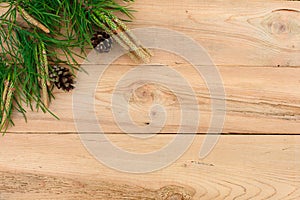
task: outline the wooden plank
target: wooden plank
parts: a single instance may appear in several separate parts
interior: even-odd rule
[[[239,0],[235,1],[229,0],[223,1],[213,0],[208,2],[196,0],[168,1],[152,0],[154,1],[138,1],[133,4],[133,8],[138,11],[135,15],[136,18],[130,27],[161,27],[176,30],[185,34],[193,38],[208,51],[214,63],[218,65],[227,65],[235,67],[236,65],[247,66],[281,66],[285,67],[296,66],[300,66],[300,42],[299,38],[300,30],[300,1],[264,1],[260,0],[248,1]]]
[[[198,157],[199,150],[205,136],[198,135],[192,145],[184,155],[170,166],[155,172],[142,174],[133,174],[116,171],[105,166],[92,157],[81,144],[77,134],[9,134],[0,139],[0,196],[4,199],[111,199],[200,199],[278,199],[300,199],[300,136],[221,136],[219,142],[208,156],[200,161]],[[152,152],[159,149],[169,142],[174,137],[170,135],[157,135],[152,138],[142,140],[123,135],[117,135],[109,134],[109,139],[117,146],[128,151],[138,153]],[[118,158],[116,154],[111,158]]]
[[[300,92],[298,88],[300,68],[244,67],[237,67],[222,66],[218,68],[222,77],[226,94],[226,116],[223,133],[259,133],[266,134],[289,133],[300,133]],[[166,110],[169,115],[166,116],[166,123],[161,131],[163,133],[177,132],[181,124],[180,120],[180,116],[181,107],[176,99],[179,95],[191,100],[193,96],[182,94],[177,94],[171,91],[168,87],[182,87],[176,83],[171,83],[162,87],[158,84],[147,84],[135,90],[133,88],[135,84],[143,80],[143,76],[140,79],[132,80],[132,84],[123,87],[129,90],[132,86],[133,92],[123,91],[124,95],[131,98],[130,105],[130,114],[133,121],[139,125],[144,126],[151,122],[149,114],[153,102],[161,104]],[[56,96],[56,100],[51,104],[50,109],[62,119],[58,121],[48,114],[28,112],[28,123],[25,123],[21,115],[15,113],[16,126],[8,130],[11,132],[76,132],[73,115],[72,106],[72,94],[55,92]],[[121,132],[117,125],[112,113],[111,98],[116,85],[123,75],[124,75],[135,66],[114,64],[108,68],[104,74],[100,79],[95,98],[95,112],[89,113],[92,117],[95,113],[98,119],[105,132]],[[174,69],[188,81],[193,88],[195,92],[199,107],[200,115],[200,122],[199,133],[206,133],[208,127],[210,123],[211,111],[211,102],[208,90],[203,79],[198,74],[193,67],[186,64],[180,64],[170,63],[169,66]],[[95,122],[86,117],[86,119],[92,126]],[[85,82],[91,82],[88,78]]]
[[[269,1],[256,0],[246,2],[242,0],[235,1],[229,0],[223,1],[213,0],[208,2],[196,0],[170,1],[164,1],[154,0],[152,1],[138,1],[132,4],[132,8],[136,10],[134,22],[129,25],[131,28],[152,27],[161,27],[176,30],[185,34],[194,39],[207,50],[216,65],[243,66],[268,66],[295,67],[300,66],[300,42],[299,38],[300,28],[300,2],[296,1],[273,0]],[[4,13],[8,8],[0,8],[0,13]],[[78,62],[83,62],[80,58]]]

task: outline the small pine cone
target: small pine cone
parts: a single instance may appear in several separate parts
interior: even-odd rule
[[[49,77],[51,81],[52,82],[53,82],[58,89],[61,89],[65,91],[69,91],[75,88],[73,85],[74,83],[73,76],[71,72],[67,68],[60,66],[56,66],[56,65],[52,67],[51,67],[49,71]]]
[[[110,35],[107,33],[103,31],[97,31],[93,36],[91,39],[91,40],[93,47],[97,52],[102,53],[107,53],[111,50],[113,41]]]

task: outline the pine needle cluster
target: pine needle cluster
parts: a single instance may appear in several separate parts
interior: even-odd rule
[[[77,57],[83,57],[88,46],[91,47],[91,37],[95,31],[101,29],[109,34],[123,47],[130,52],[129,56],[138,61],[148,62],[152,53],[142,46],[126,26],[124,20],[117,18],[116,13],[122,13],[131,19],[133,10],[127,7],[127,3],[135,0],[128,0],[120,4],[112,0],[6,0],[0,4],[0,8],[5,8],[7,11],[0,16],[0,114],[0,132],[5,133],[9,124],[13,125],[12,112],[14,109],[23,114],[26,121],[26,106],[33,110],[41,110],[44,112],[49,112],[55,116],[47,107],[53,98],[52,90],[53,86],[49,77],[49,71],[52,71],[54,66],[63,65],[67,67],[73,73],[80,68],[77,62]],[[82,55],[75,53],[73,49],[80,47]]]

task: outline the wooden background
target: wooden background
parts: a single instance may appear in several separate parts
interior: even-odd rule
[[[189,0],[178,1],[174,0],[140,0],[133,4],[136,19],[129,27],[163,27],[179,31],[191,37],[205,47],[221,74],[226,92],[227,113],[223,133],[214,150],[205,158],[200,160],[198,154],[210,120],[210,102],[207,89],[201,78],[190,65],[178,57],[162,51],[155,50],[154,62],[159,61],[172,67],[181,73],[189,82],[196,92],[202,117],[199,132],[193,144],[183,156],[170,166],[156,172],[145,174],[131,174],[119,172],[106,167],[91,156],[81,143],[74,124],[72,109],[72,94],[56,92],[56,99],[49,108],[62,119],[58,121],[47,114],[29,112],[27,125],[19,114],[14,115],[16,126],[11,128],[5,137],[0,138],[0,199],[157,199],[161,200],[210,199],[300,199],[300,40],[300,2],[292,1],[269,0],[259,1],[225,0],[221,1]],[[173,138],[179,126],[177,113],[180,109],[171,91],[154,84],[150,84],[133,91],[131,104],[131,115],[136,124],[142,125],[149,123],[148,110],[153,101],[161,103],[169,111],[173,111],[167,117],[166,124],[161,134],[147,140],[137,140],[123,134],[114,122],[110,107],[111,92],[120,76],[136,66],[127,58],[123,56],[107,70],[99,82],[95,98],[103,103],[98,109],[97,116],[110,140],[120,147],[133,152],[150,152],[160,148]]]

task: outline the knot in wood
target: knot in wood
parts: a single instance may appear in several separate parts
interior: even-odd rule
[[[268,24],[270,32],[273,34],[286,34],[290,32],[289,24],[286,23],[288,22],[282,21],[272,21]]]
[[[171,91],[167,88],[161,85],[153,83],[148,83],[139,87],[134,90],[130,99],[130,103],[133,104],[142,105],[147,106],[155,104],[160,104],[165,106],[169,106],[177,104],[178,102],[176,95]]]
[[[133,94],[134,100],[137,103],[148,104],[152,104],[154,100],[155,90],[156,90],[155,85],[152,85],[146,84],[136,89]]]
[[[274,35],[282,35],[299,33],[299,24],[298,20],[300,19],[300,12],[294,10],[284,9],[277,9],[279,10],[274,10],[273,12],[266,16],[264,20],[263,19],[262,24],[265,24],[265,28],[266,28],[268,32]]]

